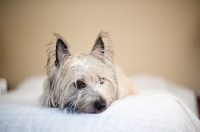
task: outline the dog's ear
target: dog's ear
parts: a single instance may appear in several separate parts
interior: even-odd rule
[[[69,52],[67,43],[60,37],[58,37],[56,41],[56,55],[55,66],[59,66],[62,60],[63,56],[70,56],[70,52]]]
[[[93,53],[97,53],[101,55],[105,54],[104,53],[105,47],[104,43],[102,39],[101,33],[100,33],[97,38],[93,47],[92,51]]]
[[[112,48],[111,41],[107,32],[101,31],[97,37],[97,38],[92,49],[91,54],[92,55],[102,58],[102,57],[105,58],[106,58],[112,61],[113,52]]]

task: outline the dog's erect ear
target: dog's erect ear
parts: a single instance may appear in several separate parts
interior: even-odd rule
[[[97,38],[93,47],[92,52],[94,52],[98,53],[102,55],[104,54],[105,47],[104,43],[102,39],[101,33],[100,33]]]
[[[92,49],[91,54],[98,57],[103,58],[101,57],[106,58],[112,61],[113,50],[112,49],[111,41],[107,32],[101,31],[97,37],[97,38]]]
[[[59,66],[61,62],[63,56],[69,56],[70,54],[68,49],[68,45],[66,43],[63,39],[59,37],[58,39],[57,37],[56,44],[56,55],[55,66]]]

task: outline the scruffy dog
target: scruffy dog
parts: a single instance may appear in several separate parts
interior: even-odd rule
[[[135,92],[130,81],[120,70],[113,65],[113,58],[112,60],[113,53],[111,41],[107,32],[102,31],[98,36],[95,42],[90,54],[78,54],[74,55],[70,53],[69,46],[65,40],[58,34],[54,34],[56,38],[49,44],[47,66],[47,72],[48,76],[44,84],[44,92],[40,99],[41,104],[46,107],[57,107],[63,110],[66,108],[68,112],[88,113],[99,113],[103,111],[110,106],[111,103],[116,100],[122,98]]]

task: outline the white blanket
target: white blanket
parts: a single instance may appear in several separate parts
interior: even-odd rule
[[[102,113],[98,114],[69,114],[62,112],[56,108],[42,108],[38,105],[37,100],[42,91],[41,89],[44,77],[39,77],[33,78],[27,80],[23,83],[19,85],[18,90],[12,92],[4,96],[0,96],[0,132],[72,132],[76,131],[81,132],[108,131],[122,132],[120,131],[149,132],[153,131],[156,132],[200,132],[200,122],[197,117],[191,109],[187,106],[178,98],[169,94],[155,93],[146,92],[125,98],[114,102],[107,110]],[[134,77],[133,80],[137,86],[140,86],[140,92],[142,88],[140,82],[146,82],[139,79],[139,81]]]
[[[166,79],[160,77],[149,75],[136,75],[132,77],[132,80],[138,93],[149,94],[166,95],[170,95],[178,98],[190,108],[194,113],[198,118],[199,116],[198,109],[196,101],[196,95],[194,91],[185,87],[181,86],[170,81]]]
[[[104,112],[100,114],[76,114],[78,115],[62,113],[56,108],[41,108],[38,106],[23,104],[0,104],[0,131],[3,132],[76,132],[94,132],[98,131],[113,132],[111,131],[120,132],[124,131],[126,132],[130,131],[139,132],[149,132],[153,131],[162,132],[200,132],[200,123],[196,116],[178,99],[171,96],[159,95],[139,95],[135,96],[131,96],[121,100],[115,102]]]

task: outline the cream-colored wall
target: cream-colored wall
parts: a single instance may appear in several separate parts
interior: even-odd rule
[[[50,33],[56,32],[65,37],[74,52],[89,52],[98,33],[103,30],[109,31],[114,44],[115,56],[115,63],[123,68],[129,75],[141,73],[147,73],[162,76],[175,82],[193,89],[200,89],[200,9],[200,5],[198,1],[142,1],[129,1],[125,0],[121,1],[114,0],[102,1],[88,1],[84,0],[82,1],[65,0],[61,1],[4,1],[0,1],[0,48],[2,52],[0,56],[0,77],[6,77],[9,83],[10,88],[14,88],[17,84],[25,78],[32,75],[45,73],[44,67],[46,62],[46,46],[54,36]]]

